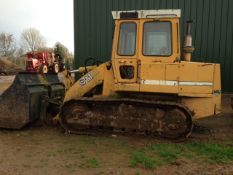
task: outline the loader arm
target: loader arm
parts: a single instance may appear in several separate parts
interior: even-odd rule
[[[100,84],[103,83],[104,77],[104,72],[106,68],[106,63],[104,63],[99,66],[91,71],[87,73],[76,82],[67,92],[65,96],[64,103],[66,102],[83,96],[95,87]]]

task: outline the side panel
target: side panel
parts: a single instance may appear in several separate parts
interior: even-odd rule
[[[194,97],[199,93],[202,93],[203,91],[201,91],[200,87],[196,87],[196,90],[193,86],[192,88],[188,94],[185,94],[190,97],[184,97],[182,98],[182,102],[193,111],[194,111],[195,115],[194,114],[194,119],[198,119],[216,114],[220,113],[221,111],[221,86],[220,69],[220,65],[218,64],[207,64],[205,65],[198,68],[200,68],[198,72],[196,72],[195,76],[199,79],[201,75],[203,81],[206,82],[212,82],[212,86],[202,86],[202,88],[205,88],[204,91],[209,90],[210,92],[207,94],[202,94],[204,95],[202,96],[206,98],[198,97]],[[184,89],[187,91],[188,87]],[[180,95],[184,95],[183,93],[180,93]],[[196,95],[195,91],[198,91]],[[209,95],[209,97],[206,96]]]
[[[217,96],[212,95],[214,96],[210,97],[203,97],[205,98],[199,97],[194,98],[196,97],[190,98],[186,97],[182,98],[182,103],[184,103],[190,110],[194,112],[193,118],[194,120],[206,117],[217,114],[221,111],[219,104],[219,103],[221,100],[221,95]]]
[[[213,83],[214,77],[213,79],[214,73],[214,64],[196,63],[189,62],[181,64],[180,69],[181,75],[180,73],[179,82],[179,93],[181,96],[191,94],[212,94],[213,90]]]
[[[156,63],[145,61],[140,65],[140,91],[143,92],[168,93],[172,93],[177,94],[180,96],[190,96],[195,97],[211,96],[215,90],[220,91],[221,87],[220,86],[220,72],[218,67],[214,64],[210,64],[193,62],[171,63]]]
[[[144,62],[144,64],[141,68],[140,83],[140,92],[164,93],[168,94],[171,93],[176,94],[181,97],[181,102],[185,104],[190,110],[194,112],[194,119],[198,119],[220,113],[221,107],[221,88],[220,69],[220,65],[216,64],[211,64],[192,62],[170,63],[154,63]]]
[[[213,88],[214,92],[221,92],[221,74],[220,65],[219,64],[215,64],[214,67],[214,87]]]
[[[177,79],[179,75],[179,69],[177,64],[167,64],[159,63],[143,62],[140,67],[140,92],[146,92],[165,93],[172,93],[177,94],[178,92],[178,84]]]

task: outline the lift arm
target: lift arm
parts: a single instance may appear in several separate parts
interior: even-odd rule
[[[64,101],[64,103],[71,100],[76,98],[81,97],[87,93],[95,87],[100,84],[103,83],[104,76],[104,72],[106,68],[106,63],[104,63],[99,66],[86,74],[82,77],[67,91]]]

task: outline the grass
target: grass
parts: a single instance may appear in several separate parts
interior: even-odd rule
[[[155,161],[157,161],[156,158],[148,156],[145,151],[137,151],[139,152],[134,152],[130,164],[131,167],[139,167],[137,166],[142,165],[143,168],[152,169],[154,169],[156,165],[157,162]]]
[[[153,144],[155,145],[145,147],[142,149],[137,150],[132,153],[130,162],[130,166],[133,167],[143,167],[147,169],[153,169],[158,166],[174,163],[177,160],[183,157],[192,160],[192,159],[197,160],[200,162],[204,162],[216,164],[228,164],[232,162],[233,160],[233,147],[229,145],[223,144],[209,143],[205,143],[193,142],[195,143],[179,144],[171,144],[167,143],[161,144]]]
[[[86,163],[88,167],[93,168],[97,168],[98,167],[100,163],[99,162],[96,158],[92,158],[88,160],[87,161]]]
[[[203,158],[209,160],[210,164],[211,163],[227,164],[232,161],[233,161],[233,147],[231,146],[218,144],[200,143],[192,143],[187,145],[187,149],[188,149],[193,152],[203,156]]]

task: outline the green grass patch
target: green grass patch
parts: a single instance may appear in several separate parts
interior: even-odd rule
[[[90,158],[92,159],[88,159],[86,163],[87,167],[92,168],[97,168],[100,164],[98,160],[94,158]]]
[[[231,146],[219,144],[201,143],[192,143],[186,145],[187,149],[188,150],[193,152],[197,154],[195,155],[203,156],[203,159],[205,159],[209,161],[210,163],[214,163],[227,164],[233,161],[233,147]]]
[[[131,167],[137,167],[141,165],[142,166],[147,169],[154,169],[156,166],[157,165],[157,161],[155,157],[152,157],[148,155],[146,151],[137,151],[133,153],[132,158],[130,164]]]
[[[174,144],[155,144],[157,145],[152,145],[151,148],[152,152],[160,158],[161,163],[166,162],[164,163],[169,163],[173,162],[178,159],[181,155],[182,150],[178,145]]]
[[[149,169],[153,169],[157,166],[159,166],[172,163],[179,159],[183,157],[184,158],[201,162],[206,163],[223,164],[227,164],[233,162],[233,148],[231,145],[227,144],[205,143],[194,142],[192,143],[187,143],[177,144],[173,143],[154,144],[151,146],[147,146],[135,151],[131,153],[130,167],[143,167]]]

